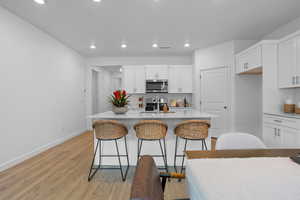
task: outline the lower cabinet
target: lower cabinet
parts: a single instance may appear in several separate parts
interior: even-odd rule
[[[299,119],[295,119],[287,118],[265,115],[264,117],[263,136],[264,143],[268,146],[266,147],[275,148],[300,148],[300,129],[299,127],[300,121]]]

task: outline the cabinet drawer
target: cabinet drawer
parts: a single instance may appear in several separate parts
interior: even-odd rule
[[[265,115],[264,118],[264,123],[274,124],[274,125],[278,126],[287,127],[300,130],[300,120],[298,119],[289,118],[273,116]]]

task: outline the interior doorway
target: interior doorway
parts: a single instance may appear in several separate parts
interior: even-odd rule
[[[213,68],[202,70],[200,71],[201,76],[200,85],[201,83],[200,89],[201,103],[200,107],[202,112],[210,113],[218,116],[212,119],[212,124],[210,132],[211,136],[219,136],[220,134],[228,131],[230,127],[230,104],[229,100],[230,96],[230,71],[228,67],[216,67],[218,68]]]

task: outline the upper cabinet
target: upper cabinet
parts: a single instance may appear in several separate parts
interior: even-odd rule
[[[294,37],[280,42],[278,48],[278,84],[279,88],[287,88],[300,87],[300,37]]]
[[[123,76],[122,84],[123,82],[123,87],[128,93],[133,94],[141,94],[145,93],[145,86],[146,80],[168,80],[168,93],[193,93],[193,86],[192,79],[193,81],[192,70],[192,65],[169,65],[171,66],[163,65],[148,65],[146,66],[123,66]]]
[[[193,92],[192,79],[193,81],[192,70],[192,66],[188,65],[174,65],[169,67],[169,87],[168,89],[169,93],[191,93]]]
[[[145,67],[143,66],[123,66],[123,78],[122,83],[123,81],[123,87],[127,92],[131,94],[134,93],[138,94],[141,93],[145,93],[145,84],[146,78]]]
[[[256,45],[236,55],[236,73],[239,74],[258,74],[262,72],[262,49],[261,45]]]
[[[167,80],[168,78],[168,66],[164,65],[153,65],[149,66],[146,66],[146,79],[149,80],[153,80],[158,79],[162,80],[163,79]]]

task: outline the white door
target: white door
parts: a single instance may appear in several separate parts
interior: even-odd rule
[[[206,70],[201,70],[201,80],[200,84],[201,84],[200,90],[201,98],[201,111],[217,115],[219,117],[213,118],[210,131],[211,135],[217,136],[229,130],[230,126],[229,125],[230,121],[229,120],[230,108],[229,104],[228,99],[230,92],[230,87],[229,89],[230,81],[230,76],[228,67],[223,67],[219,68],[215,68]]]

